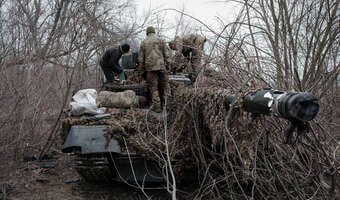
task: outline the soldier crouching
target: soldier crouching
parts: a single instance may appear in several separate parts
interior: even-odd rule
[[[170,42],[169,43],[170,50],[171,49],[176,51],[175,56],[175,64],[177,61],[177,63],[182,59],[180,58],[184,56],[186,58],[187,62],[191,64],[191,68],[192,68],[189,74],[191,74],[193,82],[196,78],[200,67],[204,48],[204,43],[206,42],[206,38],[203,36],[196,34],[188,34],[190,35],[185,35],[182,37],[176,36],[174,40]],[[187,64],[180,64],[179,66],[183,65],[185,66]]]

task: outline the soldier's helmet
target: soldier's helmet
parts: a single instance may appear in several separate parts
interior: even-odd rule
[[[147,26],[146,33],[147,35],[151,33],[155,33],[155,28],[151,26],[149,26],[148,28]]]

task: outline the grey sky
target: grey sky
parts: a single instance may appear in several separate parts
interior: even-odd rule
[[[223,1],[209,0],[135,0],[137,9],[138,16],[142,16],[150,10],[154,13],[161,10],[174,8],[173,9],[181,10],[184,8],[185,13],[189,14],[205,23],[210,27],[218,31],[221,25],[219,22],[218,18],[222,20],[224,24],[231,22],[235,18],[237,13],[240,7],[235,3]],[[178,18],[180,14],[174,11],[168,11],[163,15],[165,15],[166,21],[174,24],[176,18]],[[205,28],[203,26],[199,25],[201,30]]]

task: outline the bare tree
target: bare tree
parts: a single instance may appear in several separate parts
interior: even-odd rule
[[[1,25],[0,38],[1,51],[0,64],[1,89],[0,98],[1,105],[0,126],[2,139],[0,143],[2,151],[1,155],[16,160],[22,158],[23,151],[32,155],[41,156],[47,152],[55,142],[56,134],[60,125],[59,121],[73,91],[86,87],[99,87],[101,74],[97,66],[98,58],[106,48],[134,37],[142,28],[141,22],[130,13],[134,12],[134,6],[132,1],[120,0],[102,0],[78,1],[56,0],[52,1],[38,0],[17,0],[11,1],[1,0],[0,5]]]

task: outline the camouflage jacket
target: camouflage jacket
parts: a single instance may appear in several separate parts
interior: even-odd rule
[[[147,36],[147,37],[141,44],[138,56],[139,68],[142,70],[150,71],[165,70],[169,68],[170,59],[169,56],[169,52],[168,48],[163,40],[156,36],[156,35],[152,33]]]
[[[205,37],[198,34],[188,34],[190,35],[185,35],[182,37],[176,36],[174,41],[176,46],[176,51],[177,53],[181,53],[186,57],[188,57],[190,52],[194,49],[194,50],[201,51],[204,43],[206,40],[206,38]]]

